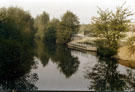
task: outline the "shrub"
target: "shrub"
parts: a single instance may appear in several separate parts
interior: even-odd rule
[[[106,47],[99,47],[97,51],[97,53],[99,56],[106,57],[111,57],[115,55],[116,53],[117,55],[117,49]]]

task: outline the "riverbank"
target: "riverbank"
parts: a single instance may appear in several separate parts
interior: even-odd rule
[[[117,55],[113,56],[117,59],[118,59],[118,63],[124,66],[129,67],[133,69],[135,69],[135,54],[132,50],[131,52],[132,48],[130,51],[129,46],[123,46],[119,48],[118,51]]]
[[[135,54],[133,50],[131,50],[133,49],[128,46],[123,46],[119,48],[118,51],[117,58],[122,59],[120,60],[124,60],[135,61]]]
[[[75,36],[76,39],[72,38],[75,40],[72,40],[72,41],[68,43],[68,47],[74,49],[84,51],[92,51],[97,52],[97,48],[98,47],[94,46],[95,41],[100,38],[94,37],[90,37],[84,36],[82,37],[79,39],[78,40]],[[119,47],[117,55],[114,56],[114,57],[119,59],[122,60],[135,61],[135,55],[132,50],[133,49],[129,50],[128,48],[130,47],[125,44],[125,42],[129,39],[127,38],[132,36],[130,35],[129,34],[126,38],[122,39],[120,43],[119,44],[120,47]],[[86,44],[87,43],[89,44]]]

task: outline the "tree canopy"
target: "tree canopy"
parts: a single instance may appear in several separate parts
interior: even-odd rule
[[[8,8],[0,8],[0,68],[1,72],[0,77],[1,77],[0,82],[0,89],[37,89],[37,88],[33,83],[37,81],[38,77],[36,74],[34,75],[29,75],[29,73],[31,69],[35,64],[34,59],[34,54],[35,54],[33,50],[34,48],[34,40],[35,30],[33,25],[34,23],[34,21],[29,12],[25,11],[22,9],[15,7],[10,7]],[[35,75],[35,79],[34,78]],[[33,78],[30,78],[31,77]]]
[[[61,17],[61,21],[59,26],[59,30],[57,32],[57,43],[64,44],[70,41],[71,40],[71,36],[79,31],[79,20],[77,16],[71,12],[69,11],[68,11]]]
[[[49,14],[44,11],[41,15],[37,16],[35,20],[35,24],[34,25],[37,31],[36,34],[36,38],[38,38],[42,40],[43,40],[44,35],[44,31],[48,30],[47,29],[47,26],[50,20],[49,15]]]
[[[131,21],[127,18],[133,14],[127,9],[129,8],[123,8],[123,6],[120,7],[117,7],[116,12],[109,11],[108,9],[104,11],[99,8],[98,15],[99,13],[99,17],[93,17],[92,19],[92,23],[94,27],[93,32],[99,37],[105,40],[106,42],[106,44],[103,44],[107,47],[117,48],[118,44],[118,43],[122,37],[123,39],[124,35],[125,37],[124,32],[127,32],[128,30],[128,23]]]

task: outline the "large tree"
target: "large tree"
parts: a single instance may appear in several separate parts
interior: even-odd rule
[[[131,21],[127,18],[133,14],[127,9],[129,8],[123,8],[123,6],[120,7],[117,7],[116,10],[116,12],[114,12],[107,10],[104,11],[99,8],[98,15],[99,13],[99,17],[93,17],[92,22],[92,23],[94,27],[94,31],[93,29],[94,34],[101,39],[104,39],[104,47],[117,49],[118,48],[118,44],[121,38],[123,38],[125,36],[124,33],[125,32],[129,31],[128,30],[129,25],[127,24]]]
[[[33,24],[34,24],[34,21],[29,12],[25,11],[22,9],[15,7],[10,7],[8,8],[0,8],[0,68],[1,72],[0,77],[0,89],[17,89],[37,89],[37,88],[34,84],[37,80],[37,75],[35,74],[29,75],[30,70],[35,66],[34,55],[34,50],[33,52],[34,46],[34,38],[35,32]]]
[[[71,12],[69,11],[68,11],[62,16],[60,25],[59,26],[59,30],[57,32],[57,43],[64,44],[70,41],[71,40],[71,36],[79,31],[79,20],[77,16]]]
[[[34,46],[34,35],[35,31],[33,25],[34,22],[33,19],[29,13],[19,8],[15,7],[11,7],[9,8],[0,8],[0,61],[11,62],[25,62],[25,61],[29,62],[33,60],[34,50],[33,52]]]

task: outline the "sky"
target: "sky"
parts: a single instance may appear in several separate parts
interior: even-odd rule
[[[68,10],[69,10],[78,16],[79,20],[81,24],[87,24],[91,22],[91,17],[96,16],[98,16],[97,12],[98,8],[96,7],[99,7],[104,10],[108,8],[110,10],[115,11],[117,6],[121,6],[124,2],[126,2],[125,7],[129,7],[129,10],[135,13],[135,1],[133,0],[0,0],[0,7],[5,7],[16,6],[22,8],[27,11],[29,11],[34,18],[38,15],[42,14],[43,11],[47,12],[50,16],[51,19],[55,17],[56,18],[60,19],[63,14]],[[133,17],[132,19],[134,19]]]

